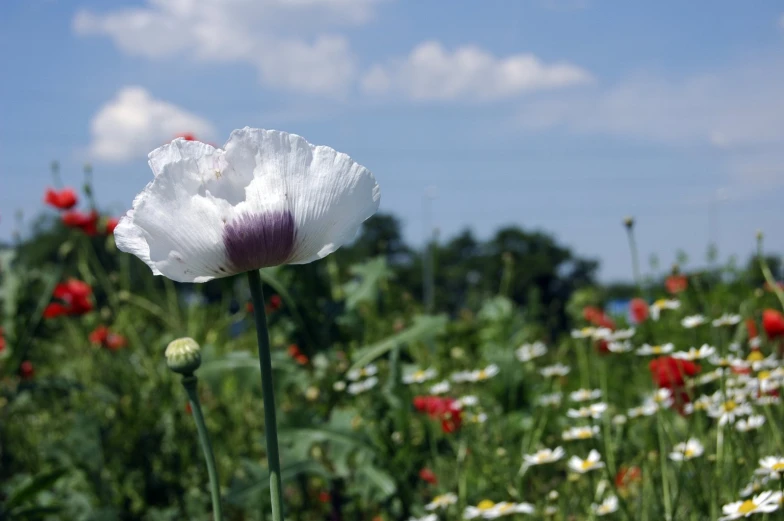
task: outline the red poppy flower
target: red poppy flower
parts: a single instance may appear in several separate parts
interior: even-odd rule
[[[190,415],[192,414],[192,407],[190,403],[191,402],[187,402],[185,408],[186,413]]]
[[[583,317],[586,321],[590,323],[594,323],[597,319],[603,315],[603,311],[595,306],[587,306],[583,308]]]
[[[302,353],[301,352],[297,344],[292,344],[288,346],[287,351],[289,355],[293,358],[294,358]]]
[[[108,236],[113,234],[115,229],[119,223],[119,219],[115,218],[108,218],[105,228],[105,232]]]
[[[770,339],[773,339],[784,336],[784,316],[781,312],[771,309],[766,309],[763,311],[762,324],[763,328]]]
[[[249,302],[246,303],[246,312],[251,313],[253,313],[254,309],[253,303],[249,301]]]
[[[320,491],[318,497],[319,501],[323,503],[329,503],[331,500],[331,496],[329,492],[325,491]]]
[[[33,364],[29,360],[25,360],[20,364],[19,373],[20,377],[25,380],[29,380],[29,379],[33,378],[35,371]]]
[[[126,344],[126,339],[122,336],[116,333],[111,332],[106,326],[100,325],[88,336],[91,343],[99,345],[111,351],[115,351],[125,346]]]
[[[270,297],[269,302],[267,309],[268,312],[273,312],[279,310],[282,305],[282,300],[279,295],[275,294]]]
[[[641,323],[648,319],[649,313],[649,308],[647,302],[641,298],[635,298],[630,301],[630,313],[632,318],[635,323]]]
[[[430,396],[416,396],[413,401],[414,407],[420,412],[424,412],[430,417],[441,421],[441,425],[443,433],[452,433],[459,429],[462,424],[462,411],[454,399],[448,397]]]
[[[682,360],[667,356],[653,359],[649,364],[649,369],[655,382],[658,387],[672,389],[684,385],[684,376],[693,376],[697,374],[701,371],[701,367],[693,362],[686,360]]]
[[[305,355],[304,354],[300,354],[295,357],[296,362],[300,364],[301,365],[305,365],[309,362],[309,358]]]
[[[639,466],[621,466],[618,471],[615,477],[615,483],[617,488],[622,490],[633,484],[642,482],[642,472]]]
[[[58,191],[48,188],[46,191],[44,201],[48,204],[60,210],[68,210],[74,207],[78,201],[75,191],[70,188],[65,188]]]
[[[53,292],[53,298],[62,301],[50,303],[44,311],[44,318],[52,318],[63,315],[81,315],[93,310],[93,305],[89,298],[92,293],[92,289],[87,283],[74,279],[70,279],[65,282],[57,284]]]
[[[97,225],[99,218],[99,214],[94,210],[88,213],[72,210],[62,214],[62,222],[67,226],[71,228],[78,228],[88,235],[93,236],[97,234]]]
[[[422,468],[419,472],[419,477],[424,481],[430,484],[436,484],[438,481],[437,477],[431,469],[427,468]]]
[[[666,278],[665,283],[665,287],[668,292],[673,295],[684,291],[688,288],[688,278],[684,275],[671,275]]]

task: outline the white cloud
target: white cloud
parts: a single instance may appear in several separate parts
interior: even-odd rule
[[[146,156],[149,151],[171,140],[180,133],[191,133],[200,139],[210,139],[214,134],[214,129],[208,121],[168,102],[153,98],[147,91],[139,87],[132,86],[121,89],[114,98],[101,107],[92,119],[90,125],[92,140],[90,147],[90,155],[97,160],[120,162]]]
[[[629,78],[607,89],[598,88],[579,94],[561,98],[539,99],[524,106],[519,119],[524,126],[534,129],[551,128],[563,128],[576,133],[613,135],[686,145],[702,143],[725,149],[735,148],[740,146],[784,144],[784,71],[782,59],[767,62],[749,63],[703,74],[674,79],[664,79],[648,75]]]
[[[145,7],[117,10],[103,15],[81,10],[73,19],[73,30],[80,35],[98,35],[110,37],[120,49],[129,54],[154,59],[182,57],[205,62],[242,62],[256,67],[263,85],[312,93],[339,94],[346,90],[355,77],[355,58],[345,38],[325,31],[333,27],[363,24],[371,19],[379,0],[149,0]]]
[[[394,60],[384,65],[377,65],[369,70],[361,79],[361,87],[364,92],[371,95],[399,94],[414,100],[450,100],[489,101],[512,97],[526,92],[564,87],[592,82],[592,76],[586,71],[576,66],[565,63],[544,64],[533,54],[520,54],[499,58],[475,46],[462,46],[449,53],[438,41],[428,41],[420,44],[404,60]]]

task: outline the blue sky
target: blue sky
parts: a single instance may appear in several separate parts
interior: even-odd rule
[[[779,1],[648,2],[642,3],[591,0],[461,1],[371,0],[152,0],[128,2],[9,0],[0,19],[0,158],[0,238],[10,240],[17,208],[29,218],[44,209],[41,200],[51,159],[59,159],[65,184],[80,185],[82,164],[92,162],[98,198],[108,211],[121,214],[151,177],[145,153],[180,132],[191,132],[220,145],[236,127],[251,126],[282,129],[348,153],[374,172],[382,188],[382,210],[400,215],[411,243],[424,240],[423,200],[427,187],[434,187],[433,222],[447,238],[469,225],[482,238],[506,223],[547,230],[581,254],[602,260],[602,280],[630,278],[627,246],[620,222],[625,215],[635,215],[643,260],[655,252],[667,266],[679,248],[691,254],[693,264],[701,262],[709,239],[716,239],[722,257],[751,253],[756,229],[765,231],[769,248],[780,251],[784,237],[784,7]]]

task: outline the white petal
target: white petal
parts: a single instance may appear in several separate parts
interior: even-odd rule
[[[134,199],[133,208],[121,220],[114,234],[119,249],[136,255],[151,267],[153,272],[181,282],[201,282],[232,274],[228,264],[222,238],[224,222],[231,219],[233,212],[228,200],[215,198],[207,189],[208,185],[228,196],[233,190],[215,184],[221,177],[210,177],[219,166],[226,167],[222,151],[205,144],[179,139],[149,154],[151,167],[157,170],[156,178]],[[174,158],[173,162],[164,163],[164,158]]]
[[[326,146],[313,146],[298,135],[272,130],[246,128],[233,132],[225,146],[227,162],[238,172],[253,172],[253,178],[246,190],[246,203],[239,205],[238,210],[255,213],[289,210],[293,214],[296,230],[296,242],[288,263],[303,264],[322,258],[354,238],[362,222],[377,212],[380,200],[380,190],[372,173],[346,155]]]

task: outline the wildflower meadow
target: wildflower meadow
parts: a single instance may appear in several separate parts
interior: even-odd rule
[[[53,169],[53,185],[42,189],[41,217],[30,233],[17,236],[0,256],[2,319],[0,350],[0,520],[293,520],[444,521],[464,519],[643,520],[781,519],[784,484],[784,407],[779,396],[784,377],[784,298],[780,258],[768,252],[762,234],[748,239],[756,251],[745,264],[721,261],[709,250],[706,267],[681,255],[673,269],[639,263],[635,218],[619,216],[616,234],[628,236],[631,284],[600,285],[595,278],[596,262],[579,256],[547,234],[509,226],[484,242],[467,233],[444,241],[435,235],[421,251],[404,243],[396,217],[377,213],[384,182],[347,155],[284,132],[246,128],[235,131],[221,148],[182,136],[150,152],[151,176],[125,215],[106,214],[92,184],[92,168],[85,168],[82,190],[73,188],[78,175]]]

